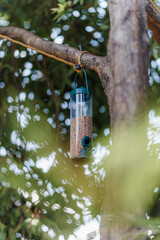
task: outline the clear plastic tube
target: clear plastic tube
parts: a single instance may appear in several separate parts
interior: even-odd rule
[[[70,117],[71,121],[70,126],[70,157],[73,158],[82,158],[87,157],[92,145],[92,94],[86,93],[77,93],[73,95],[72,94],[70,101]]]

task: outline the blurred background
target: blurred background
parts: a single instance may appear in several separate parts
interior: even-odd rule
[[[140,211],[143,215],[142,221],[135,221],[138,226],[147,226],[147,234],[150,240],[159,235],[160,222],[158,218],[160,214],[159,199],[160,195],[158,173],[159,175],[160,142],[160,48],[155,41],[150,30],[148,30],[151,44],[149,77],[148,106],[144,118],[140,126],[141,131],[134,132],[132,138],[122,139],[121,145],[115,143],[112,159],[121,159],[117,163],[111,162],[110,150],[112,146],[112,141],[110,133],[110,121],[106,98],[98,74],[87,70],[89,89],[93,91],[93,158],[84,164],[78,164],[69,159],[69,139],[70,123],[69,106],[70,92],[73,88],[75,72],[73,68],[64,64],[48,58],[32,50],[21,47],[3,39],[0,40],[0,170],[0,240],[19,239],[47,239],[68,240],[100,239],[99,231],[101,218],[101,208],[106,197],[106,185],[105,180],[109,170],[117,176],[107,186],[107,193],[111,198],[114,210],[122,209],[133,212]],[[75,1],[56,0],[0,0],[0,26],[14,26],[23,28],[34,33],[42,38],[60,44],[65,44],[76,48],[86,50],[96,55],[105,56],[107,42],[109,34],[109,21],[108,4],[106,0],[93,1],[73,0]],[[84,78],[80,75],[78,85],[84,84]],[[113,192],[112,185],[119,191]],[[126,147],[129,141],[132,148]],[[122,173],[117,172],[117,167]],[[127,175],[129,169],[131,174]]]

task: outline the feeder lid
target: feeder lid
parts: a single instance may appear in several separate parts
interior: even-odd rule
[[[86,93],[88,93],[88,95],[93,95],[93,92],[89,90],[86,89],[88,88],[81,87],[80,88],[76,88],[70,92],[70,96],[77,94]]]

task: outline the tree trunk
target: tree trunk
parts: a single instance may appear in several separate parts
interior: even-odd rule
[[[146,103],[147,95],[148,76],[149,58],[149,41],[147,32],[146,27],[146,22],[145,1],[141,0],[132,0],[128,1],[122,0],[110,0],[109,3],[111,28],[108,47],[108,55],[110,60],[112,75],[112,85],[113,91],[111,101],[111,123],[115,126],[121,124],[132,123],[135,116],[139,116],[140,111],[143,109]]]
[[[149,40],[146,27],[146,13],[145,9],[146,1],[140,0],[132,0],[128,1],[124,0],[109,0],[110,20],[111,27],[108,48],[108,56],[110,64],[112,82],[110,82],[110,94],[109,101],[111,121],[115,135],[119,136],[119,130],[131,126],[137,117],[139,119],[140,114],[146,105],[147,95],[148,78],[149,56]],[[134,239],[131,237],[124,237],[127,232],[131,231],[129,226],[125,217],[119,219],[112,216],[112,209],[110,209],[111,200],[109,195],[105,195],[102,210],[101,240],[109,240]],[[112,176],[105,181],[111,181]],[[118,161],[118,159],[114,159],[114,161]]]

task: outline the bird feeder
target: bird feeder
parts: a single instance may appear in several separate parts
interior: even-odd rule
[[[93,96],[92,91],[88,90],[87,75],[84,69],[82,69],[85,75],[86,87],[87,88],[83,87],[76,88],[76,82],[78,73],[77,72],[74,81],[74,90],[71,91],[70,96],[70,149],[70,155],[71,159],[73,159],[84,158],[89,157],[89,153],[91,152],[92,146],[92,94]]]

